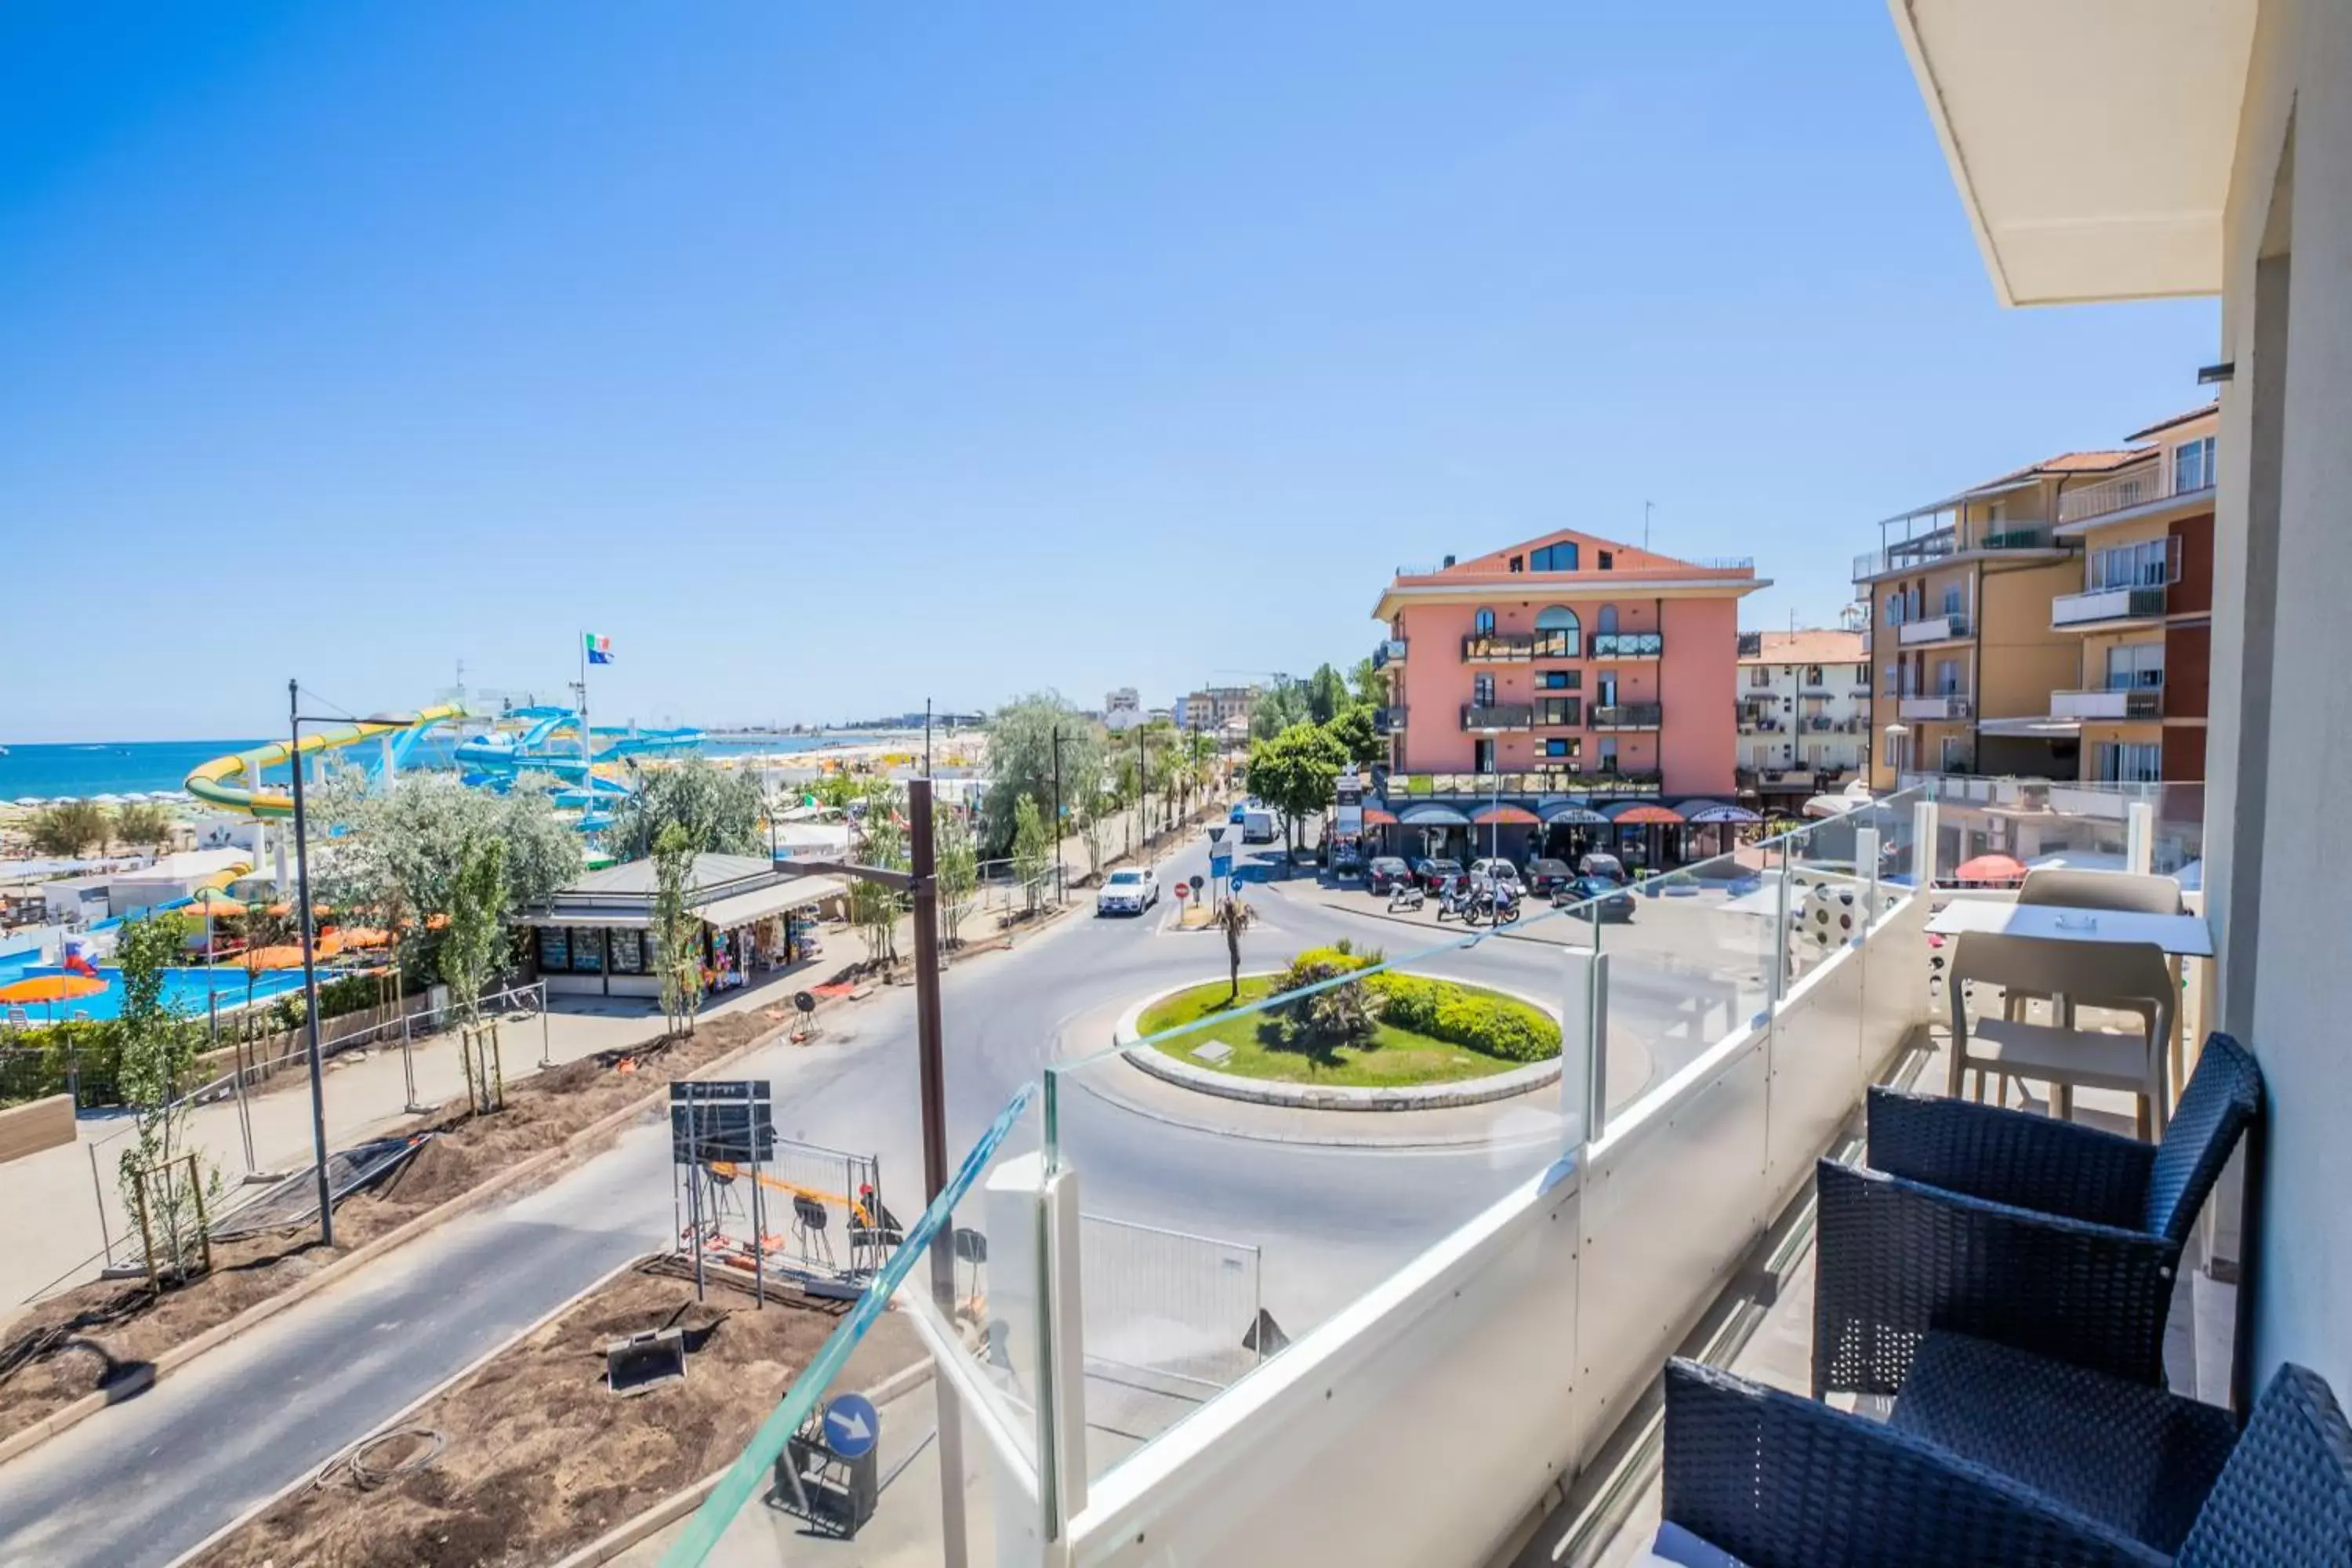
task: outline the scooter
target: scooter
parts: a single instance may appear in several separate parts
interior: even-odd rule
[[[1394,885],[1387,907],[1388,911],[1418,911],[1425,906],[1426,895],[1417,882],[1401,881]]]
[[[1466,923],[1475,923],[1476,898],[1466,877],[1454,879],[1443,892],[1436,918],[1441,921],[1454,917],[1460,918]]]
[[[1497,881],[1486,900],[1486,912],[1496,926],[1515,922],[1520,916],[1520,898],[1515,883]]]

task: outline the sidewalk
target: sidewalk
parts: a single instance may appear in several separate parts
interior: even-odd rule
[[[110,1109],[82,1114],[77,1142],[11,1162],[2,1173],[12,1200],[0,1214],[0,1322],[17,1315],[34,1294],[95,1278],[107,1235],[119,1246],[133,1228],[117,1187],[117,1163],[134,1136],[129,1111]],[[501,1064],[510,1082],[537,1072],[543,1047],[554,1065],[649,1039],[662,1028],[657,1006],[630,999],[558,996],[542,1026],[534,1016],[500,1028]],[[330,1148],[346,1148],[406,1120],[407,1086],[397,1036],[383,1045],[346,1051],[327,1060],[323,1095]],[[313,1152],[308,1074],[300,1069],[281,1072],[247,1095],[255,1165],[279,1173],[309,1165]],[[239,1202],[247,1157],[237,1102],[234,1098],[194,1107],[187,1118],[189,1147],[224,1175],[229,1203]],[[462,1096],[465,1088],[455,1030],[415,1037],[411,1051],[419,1103],[430,1106]],[[829,939],[827,959],[777,973],[706,1005],[702,1017],[778,1005],[834,966]]]

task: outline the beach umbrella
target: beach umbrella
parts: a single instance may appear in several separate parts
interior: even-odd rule
[[[298,945],[281,944],[249,950],[233,962],[250,972],[301,968],[304,961],[301,948]]]
[[[1990,883],[2022,881],[2028,868],[2013,857],[1998,853],[1988,853],[1960,863],[1954,870],[1954,879],[1960,882]]]
[[[339,932],[344,948],[355,950],[383,947],[391,940],[388,932],[381,929],[366,927],[352,927]]]
[[[45,1005],[49,1017],[54,1022],[54,1008],[57,1002],[76,1000],[99,994],[107,988],[106,982],[75,974],[30,976],[0,986],[0,1004],[40,1003]]]

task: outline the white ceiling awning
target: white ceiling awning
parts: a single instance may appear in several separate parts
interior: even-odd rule
[[[1997,719],[1980,719],[1978,727],[1980,734],[2013,738],[2059,740],[2074,738],[2080,734],[2082,720],[2076,717],[2063,715],[2029,715]]]
[[[718,930],[735,929],[794,909],[838,896],[846,891],[846,883],[838,878],[815,877],[797,879],[714,901],[698,908],[694,912],[706,925]]]
[[[2025,305],[2217,294],[2222,286],[2223,222],[2257,6],[2256,0],[1888,0],[1890,11],[2000,302]]]

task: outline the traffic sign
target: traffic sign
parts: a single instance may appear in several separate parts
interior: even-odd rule
[[[851,1393],[838,1395],[826,1405],[822,1421],[826,1447],[841,1458],[855,1459],[872,1450],[878,1438],[879,1416],[873,1404],[862,1394]]]
[[[1203,889],[1205,879],[1202,876],[1196,874],[1190,879],[1190,887],[1196,895]]]
[[[1173,888],[1174,894],[1181,901],[1190,896],[1193,890],[1186,882],[1179,881]]]

